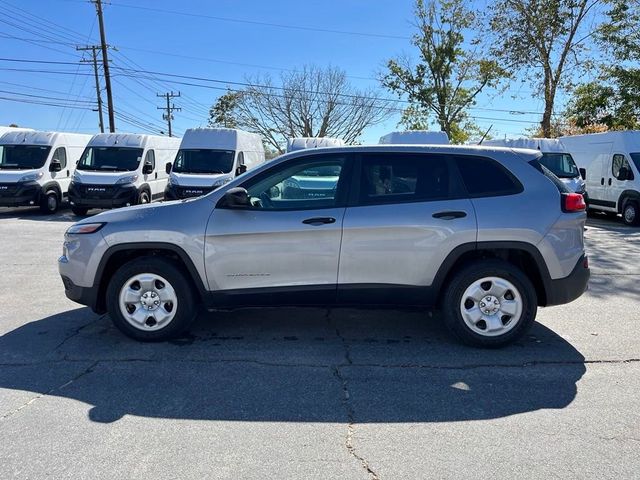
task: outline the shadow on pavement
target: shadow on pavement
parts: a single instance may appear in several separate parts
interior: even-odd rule
[[[190,335],[172,342],[146,345],[129,340],[113,328],[108,317],[98,317],[85,308],[62,313],[30,323],[0,337],[0,388],[78,400],[90,406],[89,419],[98,422],[113,422],[125,415],[185,419],[272,422],[433,422],[489,419],[542,409],[566,407],[576,396],[576,384],[585,373],[584,358],[572,345],[538,323],[527,338],[503,350],[481,350],[468,348],[451,341],[438,320],[419,311],[336,309],[249,309],[200,316]]]

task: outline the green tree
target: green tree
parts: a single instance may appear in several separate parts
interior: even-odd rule
[[[558,91],[571,85],[569,73],[581,67],[589,66],[585,59],[586,42],[594,35],[592,23],[587,20],[595,18],[594,7],[603,0],[499,0],[492,5],[491,27],[495,37],[493,52],[513,71],[532,81],[535,87],[543,94],[544,108],[541,124],[543,137],[552,137],[552,118]]]
[[[428,124],[428,116],[433,115],[434,121],[449,137],[453,142],[462,143],[469,137],[465,127],[469,122],[468,109],[475,104],[477,97],[485,87],[495,87],[507,72],[499,66],[497,61],[485,55],[478,39],[465,40],[465,34],[479,25],[479,19],[475,12],[465,6],[467,2],[460,0],[416,0],[415,11],[417,33],[412,37],[412,44],[418,49],[419,62],[414,66],[409,58],[396,58],[388,61],[387,70],[382,79],[383,85],[402,98],[406,98],[411,103],[403,113],[401,124],[409,128],[425,128]]]
[[[220,96],[213,106],[209,109],[209,126],[213,127],[236,128],[237,126],[236,116],[238,103],[240,99],[241,93],[229,90],[224,95]]]

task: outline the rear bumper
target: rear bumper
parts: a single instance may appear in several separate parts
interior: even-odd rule
[[[135,205],[137,202],[139,194],[138,190],[133,184],[102,186],[108,189],[108,192],[87,193],[87,187],[92,188],[96,188],[100,186],[86,185],[78,185],[72,183],[69,188],[69,201],[72,206],[83,208],[118,208],[126,206]]]
[[[581,296],[588,288],[588,283],[590,276],[590,270],[588,266],[588,259],[584,254],[577,263],[571,273],[565,278],[550,280],[546,289],[547,299],[546,306],[559,305],[569,303]]]
[[[0,206],[7,207],[28,206],[37,205],[39,204],[42,188],[37,182],[33,181],[34,182],[28,182],[13,184],[2,184],[8,186],[7,190],[0,190]]]

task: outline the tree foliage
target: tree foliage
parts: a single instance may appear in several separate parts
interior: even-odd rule
[[[443,131],[455,142],[462,142],[468,138],[464,125],[469,124],[468,109],[475,104],[476,98],[485,87],[495,86],[505,73],[495,60],[484,56],[478,40],[465,41],[465,36],[470,30],[478,26],[478,19],[475,13],[467,8],[462,0],[416,0],[415,11],[417,32],[412,39],[412,44],[418,49],[419,61],[415,66],[408,57],[388,60],[387,70],[382,79],[383,85],[401,97],[405,98],[411,103],[404,112],[400,123],[408,128],[426,128],[430,114]]]
[[[492,7],[491,27],[495,35],[495,44],[493,51],[505,64],[531,81],[542,94],[544,101],[544,111],[541,123],[543,137],[550,137],[552,133],[552,119],[557,94],[560,89],[570,86],[570,78],[568,74],[588,65],[585,60],[585,51],[586,43],[593,35],[593,29],[590,21],[595,13],[594,8],[602,0],[498,0]]]
[[[393,112],[390,102],[379,97],[374,90],[359,91],[350,85],[344,71],[334,67],[321,68],[313,66],[305,66],[300,70],[281,74],[278,85],[267,75],[247,79],[248,86],[242,91],[228,92],[217,100],[210,110],[210,126],[230,125],[260,134],[267,144],[279,152],[284,152],[287,139],[293,137],[340,137],[347,143],[354,143],[366,128],[386,120]]]

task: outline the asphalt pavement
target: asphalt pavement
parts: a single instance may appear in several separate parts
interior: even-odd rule
[[[640,464],[640,230],[606,218],[590,218],[585,236],[593,274],[588,292],[570,305],[541,309],[531,334],[519,342],[501,350],[480,350],[460,346],[449,338],[437,315],[415,310],[367,309],[251,309],[201,314],[190,334],[169,343],[139,344],[119,334],[108,319],[66,299],[57,271],[63,232],[75,219],[67,210],[47,218],[33,209],[1,209],[0,220],[0,478],[174,479],[178,478],[265,479],[557,478],[636,479]]]

